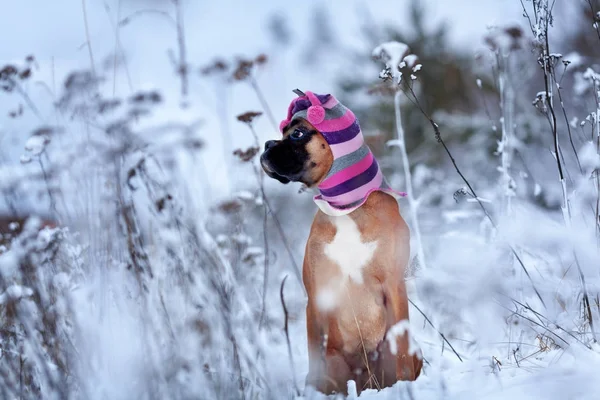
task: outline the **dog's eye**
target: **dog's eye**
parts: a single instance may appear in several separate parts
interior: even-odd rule
[[[305,133],[300,130],[297,129],[295,130],[288,136],[292,139],[301,139],[303,136],[304,138]]]

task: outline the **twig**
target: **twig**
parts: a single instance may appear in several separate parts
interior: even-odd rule
[[[571,128],[565,108],[561,90],[562,88],[559,82],[557,82],[554,69],[553,72],[553,78],[555,83],[556,83],[559,100],[567,128],[568,132],[569,140],[577,162],[579,168],[581,173],[584,173],[579,159],[578,154],[573,141]],[[566,73],[567,66],[566,65],[563,73],[563,77],[565,71]]]
[[[46,187],[48,194],[50,202],[50,208],[54,213],[55,217],[58,214],[56,206],[56,201],[53,195],[51,185],[49,181],[49,176],[47,173],[41,158],[41,153],[38,158],[38,162],[43,175],[44,180],[46,184]]]
[[[290,363],[292,372],[292,378],[297,396],[300,396],[300,392],[297,386],[295,376],[296,378],[295,365],[293,360],[293,356],[292,352],[290,339],[289,334],[289,329],[288,324],[289,316],[284,297],[284,286],[288,276],[286,275],[282,281],[280,288],[280,298],[282,306],[284,313],[285,322],[284,323],[284,330],[286,338],[288,353],[290,359]]]
[[[14,85],[14,87],[24,100],[33,113],[42,121],[44,121],[38,109],[33,102],[29,96],[21,86],[16,80],[10,79],[12,84]]]
[[[417,252],[420,263],[426,270],[426,265],[418,217],[418,206],[415,200],[412,184],[412,179],[406,147],[405,141],[404,130],[402,124],[402,118],[400,106],[400,99],[401,91],[396,91],[394,99],[396,126],[396,131],[398,146],[400,149],[402,160],[405,179],[405,183],[407,190],[408,201],[412,211],[412,224],[417,243]]]
[[[168,12],[152,9],[143,9],[134,12],[130,14],[117,23],[122,26],[129,24],[131,20],[140,16],[153,14],[164,18],[176,29],[176,22]]]
[[[504,203],[503,205],[505,216],[512,214],[512,197],[514,192],[512,188],[513,179],[510,175],[510,171],[513,157],[514,147],[513,143],[514,131],[513,123],[514,105],[514,94],[513,85],[511,79],[512,75],[510,69],[511,64],[510,59],[511,51],[505,52],[501,48],[496,51],[496,57],[498,68],[497,80],[499,89],[500,99],[500,105],[502,113],[501,128],[501,156],[502,186]]]
[[[237,343],[235,338],[232,334],[231,339],[230,337],[233,347],[233,354],[235,366],[238,372],[239,386],[240,394],[242,399],[245,399],[245,390],[244,379],[242,374],[241,363],[239,355]]]
[[[577,267],[578,271],[580,277],[583,290],[583,304],[584,308],[585,308],[593,338],[594,338],[594,342],[597,342],[597,339],[594,328],[594,323],[588,294],[586,284],[585,277],[582,270],[576,253],[573,250],[573,255],[575,259],[575,263]]]
[[[412,304],[420,313],[434,330],[440,335],[443,340],[451,349],[460,361],[463,362],[463,360],[443,333],[442,333],[435,327],[431,321],[427,316],[413,301],[409,299],[410,304]]]
[[[424,116],[428,119],[434,130],[436,139],[443,147],[450,159],[456,171],[467,186],[487,218],[495,229],[498,228],[496,224],[469,182],[463,174],[457,164],[455,160],[444,141],[441,135],[438,124],[427,114],[419,102],[418,99],[411,86],[408,87],[413,97],[411,100],[419,109]],[[511,251],[521,266],[529,280],[538,298],[544,307],[546,309],[546,305],[535,285],[526,267],[514,248],[510,244],[509,246]]]
[[[184,100],[187,98],[188,92],[188,68],[186,54],[185,38],[184,29],[184,22],[182,9],[181,0],[172,0],[176,7],[176,21],[177,33],[179,52],[179,60],[178,73],[181,77],[181,93]]]
[[[96,79],[96,74],[95,65],[91,43],[89,32],[89,28],[88,23],[86,5],[86,0],[81,0],[84,24],[86,37],[86,42],[90,59],[91,69],[94,79],[95,81]]]
[[[113,96],[115,96],[116,90],[116,79],[117,63],[117,59],[119,44],[119,26],[115,27],[115,46],[113,64]],[[117,20],[118,22],[120,18],[121,6],[121,0],[118,0],[117,7]]]
[[[266,295],[268,286],[269,268],[269,241],[267,228],[269,208],[265,200],[266,196],[264,188],[264,176],[262,170],[253,163],[254,170],[264,206],[263,209],[263,240],[264,258],[263,281],[262,306],[259,321],[259,330],[262,326],[266,312]],[[259,141],[258,136],[251,121],[247,122],[247,123],[252,133],[256,147],[259,148]]]
[[[592,12],[592,18],[594,23],[593,25],[595,29],[598,36],[599,41],[600,39],[600,27],[598,26],[598,22],[595,21],[595,18],[596,14],[594,11],[593,5],[591,0],[587,0],[588,5],[589,3],[591,14]]]
[[[591,347],[582,341],[573,334],[554,322],[553,322],[547,317],[533,309],[531,306],[524,304],[517,300],[511,297],[509,297],[510,300],[528,310],[534,313],[538,318],[538,319],[543,318],[548,322],[553,324],[557,327],[556,328],[562,331],[589,349],[591,349]]]
[[[520,0],[523,10],[523,16],[527,18],[531,31],[534,32],[535,30],[534,26],[529,15],[525,6],[523,2],[523,0]]]
[[[537,322],[532,319],[521,314],[516,311],[513,311],[508,308],[504,306],[501,306],[504,308],[509,311],[515,315],[528,321],[539,327],[543,328],[546,331],[550,333],[563,342],[569,347],[569,343],[563,338],[557,334],[553,332],[547,327]]]
[[[264,95],[260,89],[259,85],[255,78],[252,75],[248,81],[255,92],[260,102],[262,107],[266,112],[271,123],[275,131],[278,132],[278,125]]]
[[[105,1],[104,4],[108,19],[112,27],[115,32],[115,52],[113,60],[113,96],[115,95],[116,89],[116,73],[118,61],[118,55],[120,51],[122,56],[126,76],[128,85],[131,92],[133,92],[133,86],[130,73],[124,51],[121,44],[120,39],[119,31],[121,27],[119,23],[121,12],[121,0],[118,0],[117,9],[117,16],[116,23],[113,21],[110,15],[110,8]]]

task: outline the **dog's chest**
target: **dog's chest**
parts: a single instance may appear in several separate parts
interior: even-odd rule
[[[363,270],[370,262],[377,248],[377,241],[366,242],[362,240],[361,233],[357,225],[351,217],[344,215],[345,216],[332,217],[331,220],[336,228],[336,232],[333,240],[324,246],[324,254],[332,261],[337,264],[344,278],[348,278],[358,284],[363,284]]]

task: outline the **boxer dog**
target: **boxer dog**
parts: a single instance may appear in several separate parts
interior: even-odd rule
[[[302,278],[309,298],[306,311],[309,367],[306,383],[324,393],[347,393],[347,381],[355,380],[358,393],[363,389],[389,387],[399,380],[415,380],[423,367],[420,354],[410,354],[408,333],[401,329],[399,336],[393,326],[406,324],[409,317],[408,300],[404,276],[409,257],[409,228],[400,214],[396,197],[404,195],[390,189],[363,137],[355,115],[330,95],[317,95],[311,92],[294,91],[300,96],[289,105],[287,118],[279,124],[283,138],[267,141],[259,162],[267,175],[283,183],[301,182],[320,191],[314,199],[319,208],[314,218],[305,250]]]

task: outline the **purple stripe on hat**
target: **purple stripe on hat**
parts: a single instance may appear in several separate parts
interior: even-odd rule
[[[360,127],[356,119],[349,127],[342,130],[337,131],[321,132],[321,133],[325,138],[329,145],[342,143],[350,140],[357,136],[360,132]]]
[[[362,173],[332,188],[328,189],[319,189],[322,196],[331,197],[340,195],[349,192],[369,183],[376,176],[379,169],[377,162],[375,158],[373,158],[373,161],[370,167]]]
[[[307,109],[312,105],[310,101],[307,97],[302,97],[304,98],[300,98],[294,103],[294,107],[292,109],[290,117],[299,111],[301,111]],[[326,103],[329,99],[331,96],[330,94],[322,95],[315,94],[315,95],[319,100],[322,104]]]

